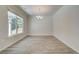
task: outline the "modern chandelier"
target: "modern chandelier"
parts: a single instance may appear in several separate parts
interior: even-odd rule
[[[43,16],[37,15],[39,16],[36,16],[37,19],[43,19]],[[38,8],[38,12],[40,13],[40,8]]]
[[[43,16],[36,16],[37,19],[43,19]]]

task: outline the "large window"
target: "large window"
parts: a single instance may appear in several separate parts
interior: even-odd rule
[[[19,16],[9,11],[8,12],[8,17],[9,23],[8,21],[9,27],[9,36],[11,36],[21,33],[23,33],[23,18],[22,18]]]

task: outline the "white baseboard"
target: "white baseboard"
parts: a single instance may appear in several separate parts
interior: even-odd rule
[[[0,47],[0,52],[11,46],[21,40],[28,35],[22,35],[24,36],[19,36],[19,38],[15,38],[13,42],[12,40],[12,42],[5,45],[1,48]]]
[[[30,36],[54,36],[51,34],[27,34]]]
[[[77,53],[79,53],[79,50],[75,49],[72,45],[67,42],[63,41],[63,39],[62,39],[56,35],[52,35],[55,37],[60,41],[69,47]]]

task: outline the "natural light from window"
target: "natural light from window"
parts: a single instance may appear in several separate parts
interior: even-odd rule
[[[9,11],[8,12],[8,18],[9,30],[9,34],[7,35],[11,36],[21,33],[23,33],[23,25],[24,21],[23,23],[23,18],[22,18],[19,16]]]

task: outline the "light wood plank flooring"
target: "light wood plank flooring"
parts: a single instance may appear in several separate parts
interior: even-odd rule
[[[29,36],[31,37],[27,37],[15,44],[5,50],[1,52],[0,53],[3,54],[72,54],[76,53],[76,52],[64,44],[60,41],[55,38],[56,37],[50,36]]]

